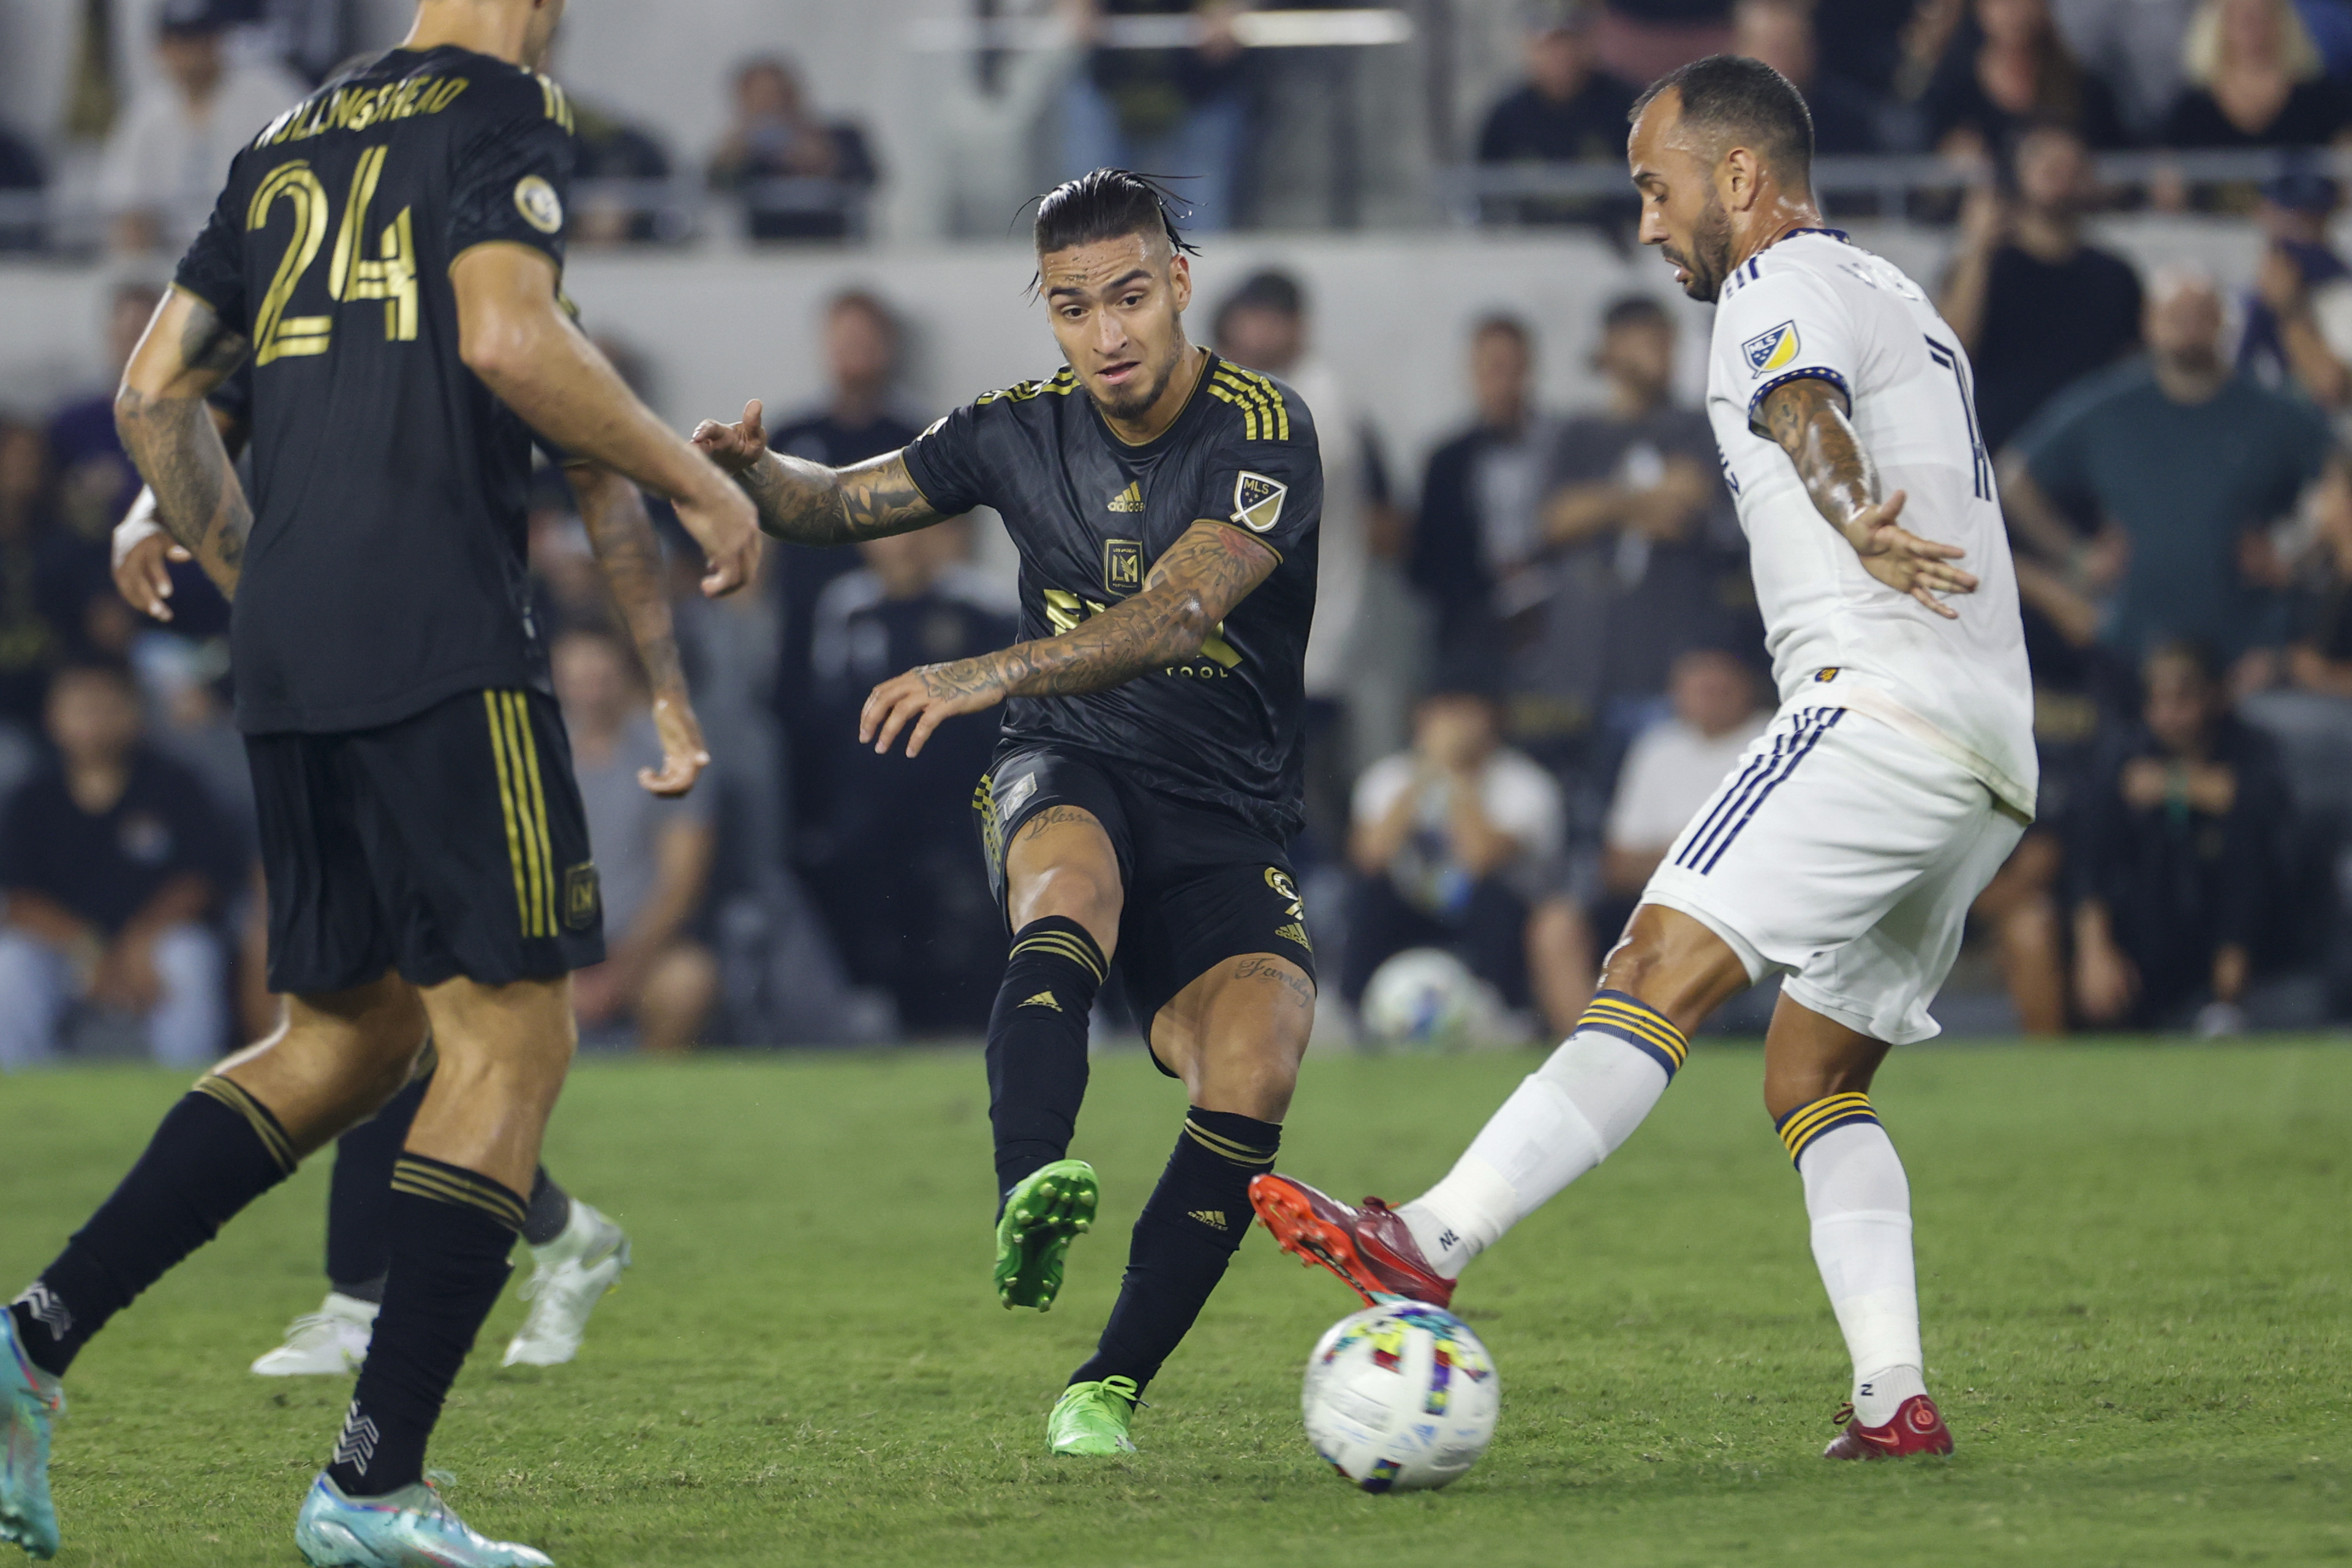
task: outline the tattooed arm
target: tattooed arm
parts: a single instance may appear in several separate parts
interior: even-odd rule
[[[1950,563],[1965,553],[1958,546],[1924,540],[1896,524],[1906,498],[1899,489],[1881,500],[1879,477],[1848,418],[1844,395],[1828,380],[1806,375],[1769,393],[1759,411],[1767,433],[1789,454],[1818,512],[1850,542],[1869,574],[1948,619],[1958,616],[1937,595],[1972,593],[1979,584],[1975,576]]]
[[[250,344],[202,300],[176,287],[167,291],[127,367],[115,401],[116,427],[125,447],[155,495],[158,518],[173,540],[191,553],[226,596],[234,596],[252,519],[249,507],[205,398],[246,357]]]
[[[635,647],[651,692],[653,718],[664,749],[663,767],[638,771],[640,786],[659,796],[687,795],[710,760],[691,702],[675,637],[661,546],[637,487],[619,473],[600,464],[581,464],[566,469],[584,527],[612,596]]]
[[[775,537],[798,543],[821,546],[838,545],[914,531],[943,520],[913,482],[899,455],[892,453],[840,470],[768,450],[761,401],[747,404],[742,420],[732,426],[705,419],[693,433],[695,445],[734,479],[754,502],[761,530]]]
[[[1196,521],[1154,565],[1140,591],[1057,637],[1026,642],[992,655],[919,668],[876,687],[860,713],[860,739],[887,752],[902,728],[912,721],[906,754],[913,757],[940,721],[953,715],[984,710],[1007,697],[1079,694],[1117,685],[1140,674],[1195,657],[1223,617],[1274,571],[1280,560],[1273,550],[1228,523],[1206,520]]]

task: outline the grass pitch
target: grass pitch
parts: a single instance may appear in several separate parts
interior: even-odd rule
[[[988,1135],[981,1065],[971,1054],[591,1066],[573,1080],[550,1142],[558,1174],[631,1228],[637,1263],[571,1367],[500,1371],[496,1357],[521,1312],[510,1290],[459,1384],[432,1459],[459,1476],[451,1498],[481,1528],[542,1545],[566,1568],[626,1564],[1521,1564],[1665,1565],[2315,1563],[2352,1560],[2352,1447],[2346,1325],[2352,1300],[2352,1049],[2316,1044],[1932,1048],[1896,1053],[1876,1096],[1913,1175],[1931,1378],[1960,1443],[1953,1461],[1832,1466],[1816,1459],[1848,1368],[1809,1257],[1799,1188],[1759,1107],[1757,1053],[1704,1044],[1654,1118],[1616,1159],[1531,1220],[1475,1269],[1459,1300],[1499,1362],[1504,1421],[1486,1461],[1445,1493],[1375,1500],[1345,1489],[1307,1450],[1295,1406],[1305,1351],[1353,1299],[1254,1237],[1138,1420],[1141,1455],[1116,1464],[1055,1460],[1042,1451],[1042,1414],[1108,1310],[1133,1215],[1156,1178],[1181,1114],[1180,1093],[1135,1056],[1099,1061],[1078,1147],[1104,1175],[1104,1221],[1074,1248],[1069,1287],[1050,1316],[1002,1311],[990,1295]],[[321,1158],[120,1319],[75,1367],[56,1475],[71,1568],[292,1563],[291,1515],[349,1397],[344,1379],[258,1380],[244,1367],[320,1294]],[[1438,1174],[1533,1056],[1311,1062],[1287,1133],[1283,1166],[1340,1192],[1407,1196]],[[183,1083],[167,1074],[115,1070],[0,1080],[0,1287],[27,1279],[123,1170]]]

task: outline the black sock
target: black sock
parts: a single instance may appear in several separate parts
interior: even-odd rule
[[[1099,947],[1080,923],[1065,917],[1050,916],[1033,921],[1016,933],[990,1023],[986,1049],[998,1189],[1000,1196],[1025,1176],[1066,1155],[1088,1079],[1088,1021],[1107,965]]]
[[[1280,1126],[1234,1113],[1207,1110],[1193,1107],[1161,1178],[1137,1223],[1120,1293],[1094,1356],[1071,1376],[1074,1383],[1122,1374],[1145,1387],[1187,1332],[1236,1251],[1252,1218],[1246,1190],[1251,1178],[1273,1167],[1280,1141]]]
[[[337,1141],[328,1203],[326,1271],[332,1290],[357,1300],[380,1302],[389,1264],[388,1219],[392,1173],[431,1080],[429,1073],[404,1087],[372,1119],[351,1129]]]
[[[451,1384],[509,1274],[509,1254],[528,1206],[527,1200],[487,1176],[413,1153],[404,1153],[394,1166],[389,1204],[391,1279],[328,1474],[347,1495],[376,1498],[421,1480],[425,1446]]]
[[[525,1244],[535,1247],[547,1246],[563,1234],[572,1217],[572,1200],[567,1192],[556,1184],[542,1165],[535,1172],[534,1184],[520,1230]]]
[[[137,1163],[56,1259],[11,1308],[26,1354],[42,1370],[61,1377],[83,1345],[117,1312],[174,1266],[216,1235],[221,1226],[295,1169],[292,1147],[275,1116],[236,1084],[211,1075],[169,1110]]]

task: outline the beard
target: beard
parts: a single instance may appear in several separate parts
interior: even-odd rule
[[[1694,227],[1689,254],[1680,253],[1671,246],[1660,247],[1664,258],[1687,272],[1684,289],[1688,297],[1708,303],[1716,302],[1730,270],[1731,232],[1727,213],[1711,190]]]
[[[1170,352],[1163,355],[1159,363],[1147,367],[1147,374],[1123,388],[1111,390],[1106,395],[1097,395],[1097,401],[1105,413],[1115,418],[1125,420],[1139,418],[1154,405],[1167,389],[1180,358],[1171,343]]]

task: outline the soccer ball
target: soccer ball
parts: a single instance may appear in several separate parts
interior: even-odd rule
[[[1468,1470],[1491,1442],[1498,1414],[1499,1384],[1490,1354],[1466,1325],[1445,1310],[1418,1302],[1394,1300],[1354,1313],[1330,1327],[1317,1345],[1307,1367],[1302,1401],[1307,1435],[1318,1454],[1354,1486],[1371,1493],[1440,1488]]]
[[[1484,1013],[1480,983],[1454,954],[1436,948],[1414,948],[1394,954],[1376,970],[1364,990],[1360,1012],[1365,1029],[1375,1038],[1394,1044],[1437,1046],[1456,1042],[1471,1033]]]

